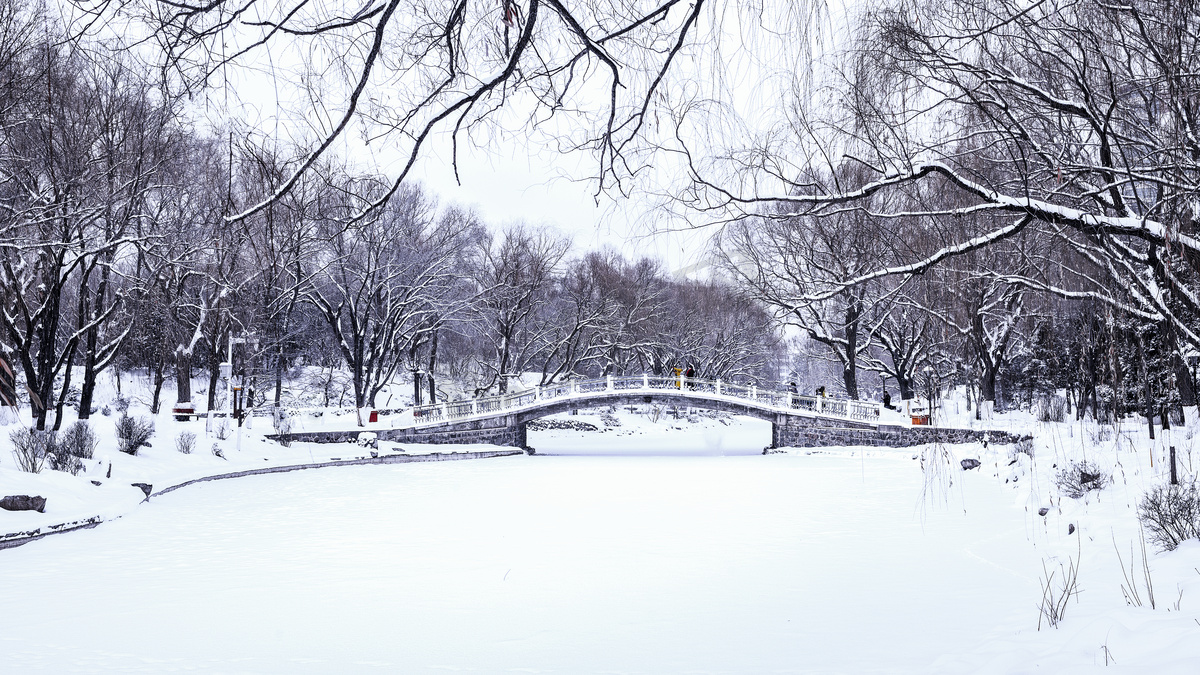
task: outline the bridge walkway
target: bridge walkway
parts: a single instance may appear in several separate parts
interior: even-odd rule
[[[800,394],[788,391],[695,378],[683,378],[642,375],[579,380],[484,398],[419,406],[393,422],[394,427],[422,428],[462,422],[481,421],[524,413],[520,417],[531,418],[530,414],[546,408],[561,409],[564,403],[570,402],[581,408],[619,398],[623,402],[635,402],[638,394],[648,398],[648,402],[668,396],[671,402],[691,401],[703,407],[734,410],[772,420],[779,415],[819,418],[862,425],[903,425],[907,422],[901,415],[884,409],[880,403]]]

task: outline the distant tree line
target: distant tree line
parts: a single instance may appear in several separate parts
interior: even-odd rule
[[[216,409],[231,338],[247,340],[234,349],[233,371],[253,377],[265,402],[282,403],[292,371],[300,365],[347,373],[354,406],[375,406],[384,387],[411,380],[413,402],[441,401],[456,393],[438,385],[450,379],[476,394],[508,391],[513,377],[536,373],[542,385],[572,377],[669,372],[692,365],[699,376],[735,380],[774,378],[781,353],[776,324],[760,303],[721,283],[673,279],[652,259],[631,260],[613,251],[573,252],[569,240],[551,230],[519,224],[490,230],[474,214],[440,203],[417,185],[356,172],[329,155],[301,172],[295,152],[245,130],[198,132],[189,119],[187,101],[147,78],[127,52],[87,49],[51,29],[38,10],[10,4],[0,10],[0,347],[19,372],[39,429],[60,426],[66,404],[90,417],[100,376],[113,370],[143,372],[150,378],[153,409],[179,401]],[[195,377],[207,379],[202,402],[192,390]]]

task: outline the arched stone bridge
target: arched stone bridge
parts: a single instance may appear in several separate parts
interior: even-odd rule
[[[785,391],[690,378],[668,378],[643,375],[573,381],[519,392],[477,399],[421,406],[388,418],[387,427],[373,425],[368,429],[384,440],[414,443],[485,443],[528,448],[526,425],[537,418],[577,409],[646,404],[661,404],[714,410],[755,417],[772,422],[772,447],[807,447],[837,445],[869,445],[899,447],[935,442],[968,442],[982,438],[984,431],[911,425],[911,420],[874,402],[800,395]],[[287,434],[289,440],[328,442],[353,440],[362,429],[340,432],[316,432]],[[996,442],[1009,442],[1004,432],[989,432]]]

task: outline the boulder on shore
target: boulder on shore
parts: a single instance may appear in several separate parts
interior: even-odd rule
[[[0,498],[0,508],[10,511],[15,511],[32,510],[40,513],[44,513],[46,498],[39,496],[17,495],[13,495]]]

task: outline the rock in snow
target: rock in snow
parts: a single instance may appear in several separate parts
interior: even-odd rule
[[[964,470],[969,470],[977,468],[982,464],[979,460],[969,458],[961,461],[961,465]]]
[[[15,495],[0,498],[0,508],[10,511],[17,511],[30,510],[45,513],[46,498],[39,496]]]

